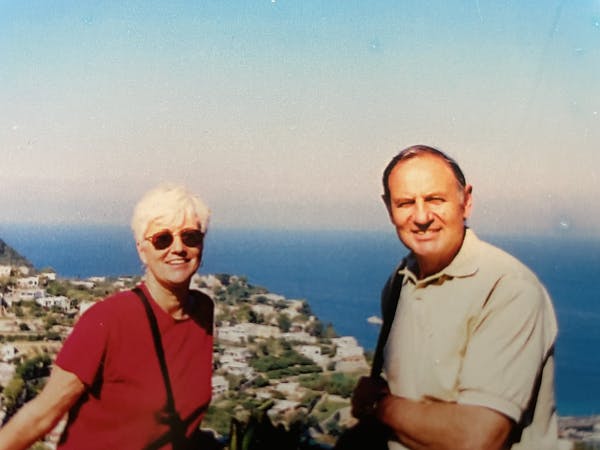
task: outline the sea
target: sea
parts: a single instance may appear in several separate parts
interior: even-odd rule
[[[366,350],[374,349],[380,326],[366,321],[371,316],[379,316],[379,296],[382,285],[406,251],[393,232],[376,231],[250,230],[219,229],[214,227],[207,236],[201,273],[227,273],[245,276],[251,284],[260,286],[291,299],[305,299],[322,322],[332,324],[339,335],[353,335]],[[512,253],[535,271],[552,296],[559,321],[559,334],[556,351],[556,381],[558,414],[562,416],[578,416],[600,414],[600,291],[595,284],[600,277],[600,240],[574,238],[566,235],[552,238],[492,236],[480,235],[484,239]],[[0,224],[0,237],[33,263],[37,269],[52,267],[60,276],[73,277],[139,275],[142,271],[130,230],[126,226],[36,225]]]

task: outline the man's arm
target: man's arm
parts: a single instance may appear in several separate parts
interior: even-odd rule
[[[10,420],[7,424],[0,429],[0,449],[7,450],[24,450],[46,434],[58,423],[61,418],[75,403],[85,390],[85,386],[75,374],[64,370],[55,365],[46,385],[40,394],[22,407]]]
[[[378,419],[390,427],[400,442],[411,449],[446,450],[470,449],[493,450],[505,448],[513,423],[507,416],[486,407],[443,402],[431,402],[415,401],[387,394],[378,401],[375,413]]]

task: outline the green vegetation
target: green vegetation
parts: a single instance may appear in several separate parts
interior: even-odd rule
[[[296,420],[292,420],[287,428],[281,424],[275,425],[266,413],[273,403],[269,401],[254,410],[246,421],[242,421],[235,418],[231,419],[229,450],[317,450],[326,448],[312,441],[305,431],[311,425],[306,416],[298,416]]]
[[[574,445],[573,450],[600,450],[600,442],[576,442]]]
[[[254,371],[227,372],[219,360],[232,346],[215,341],[217,373],[224,375],[229,384],[229,390],[220,398],[214,398],[201,425],[225,436],[235,430],[229,450],[267,450],[274,448],[285,450],[309,450],[326,448],[313,443],[309,436],[309,428],[321,434],[332,419],[336,410],[348,404],[323,399],[323,393],[315,390],[301,390],[291,407],[277,413],[270,408],[280,399],[291,400],[294,395],[277,389],[278,381],[291,382],[303,377],[313,380],[313,386],[319,386],[323,369],[294,349],[296,345],[306,344],[302,337],[296,343],[288,340],[248,335],[244,343],[246,353],[243,357]],[[11,306],[5,305],[6,331],[0,337],[0,342],[15,342],[24,353],[11,380],[1,393],[7,421],[27,401],[34,397],[41,389],[49,373],[53,354],[47,350],[31,354],[27,342],[44,341],[54,352],[59,346],[50,342],[62,340],[75,319],[80,303],[105,298],[117,289],[130,287],[140,279],[121,280],[109,279],[82,280],[51,279],[40,277],[40,289],[45,289],[48,296],[64,296],[70,300],[66,310],[56,307],[46,308],[33,301],[12,301]],[[306,301],[292,302],[270,293],[263,288],[250,285],[245,278],[221,274],[216,277],[222,283],[211,286],[217,306],[216,324],[232,325],[245,322],[276,327],[283,332],[305,331],[315,336],[323,354],[333,356],[336,348],[328,339],[337,335],[331,324],[324,325],[314,317]],[[331,393],[345,394],[343,381],[336,379],[330,388]],[[17,290],[17,276],[4,280],[4,286],[8,292]],[[45,450],[44,444],[40,442],[32,449]]]
[[[250,365],[256,370],[265,374],[270,379],[274,379],[303,374],[322,372],[322,369],[311,360],[301,355],[294,350],[290,349],[278,354],[267,354],[263,356],[256,356],[250,360]]]
[[[320,402],[313,412],[313,414],[319,422],[330,417],[337,411],[344,407],[348,406],[348,402],[332,401],[327,400]]]
[[[299,380],[301,386],[317,391],[326,392],[333,395],[338,395],[345,398],[350,398],[354,388],[358,380],[359,375],[354,374],[336,373],[330,373],[322,375],[316,374],[301,376]]]
[[[44,354],[25,359],[22,363],[18,364],[14,375],[2,392],[2,404],[6,413],[5,422],[24,404],[36,396],[42,388],[45,382],[45,378],[50,374],[51,359],[48,354]]]

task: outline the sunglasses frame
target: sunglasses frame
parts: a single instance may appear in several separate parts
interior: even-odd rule
[[[172,246],[176,236],[180,236],[181,241],[184,246],[191,248],[195,248],[199,247],[203,244],[204,236],[205,234],[200,229],[194,228],[187,228],[175,233],[168,229],[164,229],[144,238],[151,243],[155,250],[161,251],[167,249]],[[166,241],[159,245],[159,239],[168,236],[168,244]],[[198,242],[193,245],[198,235],[200,236]],[[191,243],[188,241],[192,239]]]

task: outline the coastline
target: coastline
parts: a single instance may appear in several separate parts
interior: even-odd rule
[[[253,230],[225,230],[214,227],[208,236],[202,273],[233,273],[245,276],[252,284],[264,286],[289,298],[305,298],[317,316],[325,323],[332,323],[339,335],[353,335],[366,350],[375,348],[379,326],[368,322],[368,317],[380,314],[379,293],[391,269],[405,250],[398,244],[395,236],[388,233],[363,232],[275,231],[270,233]],[[600,346],[600,335],[597,330],[600,305],[597,301],[597,288],[592,282],[600,269],[600,242],[596,239],[573,241],[567,237],[549,241],[545,238],[526,239],[485,236],[489,240],[516,255],[532,268],[544,283],[553,298],[559,323],[559,338],[557,342],[556,391],[557,408],[562,417],[589,417],[599,413],[600,385],[600,353],[587,350]],[[36,267],[52,267],[63,276],[78,278],[100,275],[141,274],[141,267],[127,226],[49,225],[0,226],[0,237],[31,260]],[[577,282],[577,295],[573,295],[573,282]]]

